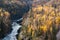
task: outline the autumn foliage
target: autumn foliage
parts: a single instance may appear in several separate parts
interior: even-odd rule
[[[23,27],[21,30],[24,30],[19,34],[22,36],[19,36],[19,40],[25,39],[26,40],[30,40],[28,39],[33,40],[56,40],[56,35],[58,31],[60,28],[59,29],[60,23],[60,11],[56,8],[52,7],[52,5],[49,6],[43,5],[44,6],[40,5],[35,5],[37,6],[33,6],[28,13],[27,17],[25,18],[24,19],[22,23]],[[20,37],[23,36],[25,37]]]
[[[10,33],[12,28],[10,16],[10,13],[6,11],[2,8],[0,8],[0,39],[4,38],[6,36]]]

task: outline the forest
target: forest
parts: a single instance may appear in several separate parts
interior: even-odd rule
[[[60,0],[0,0],[0,40],[60,40]]]

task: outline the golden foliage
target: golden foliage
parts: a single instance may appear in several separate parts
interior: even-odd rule
[[[28,33],[27,34],[31,33],[31,35],[33,39],[34,37],[36,37],[38,34],[40,37],[41,35],[45,35],[46,33],[48,33],[47,35],[50,35],[50,37],[52,37],[53,36],[53,34],[56,34],[59,28],[58,28],[60,26],[60,11],[57,9],[51,6],[46,6],[46,5],[41,6],[41,5],[37,5],[36,7],[32,7],[31,11],[29,11],[29,14],[28,14],[29,16],[27,16],[28,19],[24,18],[23,22],[24,24],[22,25],[27,26],[29,28],[26,31],[28,31]],[[26,20],[28,20],[28,23],[25,25],[25,22],[27,22]],[[54,39],[54,38],[50,38],[50,39]],[[53,32],[53,31],[55,31]],[[42,34],[40,35],[40,34]],[[56,37],[56,35],[55,36]],[[28,19],[29,19],[29,20]],[[55,32],[55,33],[54,33]],[[52,34],[52,35],[51,34]],[[44,40],[45,40],[45,39]]]
[[[10,16],[9,12],[6,11],[1,8],[0,9],[0,16]]]
[[[4,13],[5,16],[9,16],[10,14],[7,12]]]
[[[34,12],[38,11],[42,11],[42,7],[43,6],[40,5],[36,6],[36,8],[33,7],[32,9]]]
[[[47,26],[45,25],[41,26],[40,25],[40,30],[44,31],[44,33],[47,32]]]

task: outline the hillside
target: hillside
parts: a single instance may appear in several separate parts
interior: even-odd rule
[[[20,24],[21,28],[19,30],[17,29],[16,28],[14,29],[19,31],[15,31],[19,34],[14,36],[13,34],[13,36],[18,38],[14,39],[14,40],[18,39],[16,40],[58,40],[59,39],[60,40],[60,32],[59,34],[60,30],[60,0],[0,0],[0,38],[2,38],[3,39],[6,35],[7,37],[7,34],[11,33],[12,27],[12,23],[14,23],[15,28],[16,26],[17,28]],[[20,23],[20,21],[16,22],[18,19],[21,19],[19,18],[23,18],[21,21]],[[16,21],[14,21],[15,19]],[[17,23],[17,26],[16,25]]]
[[[24,14],[28,12],[31,6],[30,5],[32,4],[28,4],[26,0],[1,0],[0,3],[0,7],[7,11],[11,14],[11,19],[14,20],[20,19]]]
[[[21,39],[26,40],[59,40],[57,38],[57,34],[60,29],[60,11],[59,7],[60,9],[59,5],[60,7],[59,3],[60,5],[59,1],[54,0],[50,0],[52,1],[49,1],[44,4],[39,4],[40,1],[36,2],[35,1],[32,5],[32,7],[27,14],[22,23],[23,26],[21,30],[22,30],[19,35],[18,37],[19,39],[17,40],[23,40]],[[55,2],[56,2],[56,3],[55,4]]]

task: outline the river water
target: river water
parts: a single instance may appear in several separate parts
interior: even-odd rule
[[[17,30],[18,32],[18,29],[22,27],[22,26],[15,22],[13,22],[12,25],[12,29],[13,29],[11,33],[9,34],[3,39],[1,40],[17,40],[16,35],[18,34]]]

